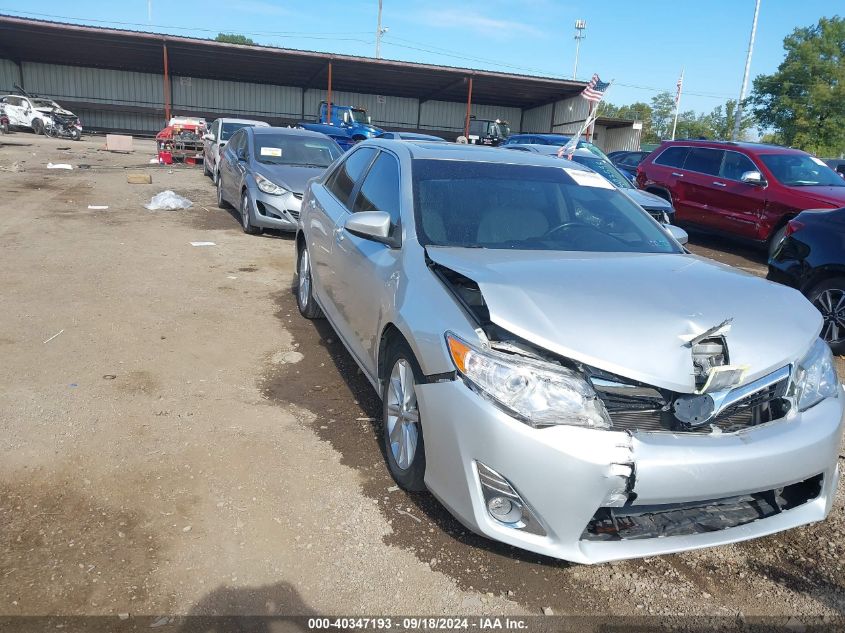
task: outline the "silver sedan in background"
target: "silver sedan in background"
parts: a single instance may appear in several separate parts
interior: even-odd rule
[[[297,241],[297,301],[305,318],[326,316],[381,398],[388,469],[399,485],[409,490],[429,489],[465,526],[487,537],[542,554],[587,563],[688,550],[749,539],[826,518],[831,508],[839,474],[837,458],[842,430],[843,396],[827,346],[818,338],[822,317],[799,293],[683,251],[677,228],[662,226],[605,179],[576,163],[531,153],[438,143],[373,140],[361,143],[306,189]]]

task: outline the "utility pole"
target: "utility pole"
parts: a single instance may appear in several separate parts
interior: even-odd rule
[[[577,72],[579,57],[580,46],[581,40],[585,37],[584,32],[586,28],[586,21],[580,19],[575,21],[575,26],[576,32],[574,38],[576,41],[576,47],[574,68],[573,75],[573,80],[577,80]]]
[[[382,27],[382,0],[378,0],[378,17],[377,21],[376,44],[376,51],[375,56],[377,59],[381,58],[381,39],[384,34],[389,30],[388,27]]]
[[[735,117],[733,130],[731,140],[736,140],[740,133],[742,113],[742,103],[745,97],[749,76],[756,31],[761,0],[756,0],[753,20],[746,61],[743,80],[738,102],[735,109]]]

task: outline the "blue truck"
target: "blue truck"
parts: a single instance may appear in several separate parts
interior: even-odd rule
[[[345,151],[361,140],[375,137],[383,132],[380,128],[373,126],[370,118],[364,109],[351,106],[337,105],[333,103],[331,107],[331,119],[328,118],[328,103],[323,100],[320,104],[319,117],[316,123],[303,122],[299,123],[300,127],[325,134],[335,140],[341,147]]]

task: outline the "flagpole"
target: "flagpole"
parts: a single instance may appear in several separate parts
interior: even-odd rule
[[[671,140],[675,140],[676,130],[680,103],[683,86],[683,82],[684,74],[685,69],[682,66],[682,72],[678,84],[678,88],[676,98],[676,105],[675,109]]]

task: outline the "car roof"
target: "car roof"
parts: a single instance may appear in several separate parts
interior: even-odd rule
[[[269,124],[263,121],[245,119],[231,118],[221,117],[212,122],[220,121],[223,123],[239,123],[250,124],[254,126],[263,127],[269,127]]]
[[[741,149],[753,153],[760,153],[805,154],[802,150],[771,144],[741,141],[708,140],[700,139],[680,139],[672,141],[663,141],[664,147],[677,146],[696,146],[717,149]]]
[[[302,128],[282,127],[266,127],[262,126],[249,128],[253,134],[260,135],[265,135],[267,134],[280,135],[278,134],[304,137],[325,138],[328,136],[324,134]]]
[[[367,146],[382,147],[398,154],[406,153],[413,160],[444,160],[499,163],[533,166],[543,166],[559,168],[563,166],[559,158],[532,152],[525,152],[490,146],[446,143],[435,141],[403,141],[384,139],[371,139],[362,142],[358,146]],[[590,171],[581,165],[565,160],[565,166],[585,171]]]

